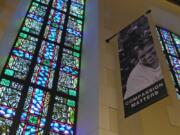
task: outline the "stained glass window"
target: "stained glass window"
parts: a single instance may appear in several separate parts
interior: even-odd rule
[[[79,88],[81,52],[84,18],[84,0],[32,0],[30,6],[24,19],[9,56],[0,77],[0,133],[7,134],[14,134],[18,135],[23,134],[44,134],[46,133],[52,135],[75,135],[76,133],[77,112]]]
[[[60,43],[61,40],[62,30],[49,26],[47,26],[45,30],[44,38],[49,39],[47,40],[53,41],[59,43]]]
[[[160,41],[162,48],[163,51],[167,60],[167,62],[169,66],[169,68],[173,82],[175,86],[177,95],[177,98],[180,99],[180,36],[179,36],[174,33],[169,31],[169,30],[159,27],[157,27],[158,37]]]

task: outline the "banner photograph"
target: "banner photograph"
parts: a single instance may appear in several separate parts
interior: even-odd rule
[[[118,37],[119,56],[120,64],[121,77],[122,89],[124,101],[124,107],[125,117],[127,117],[146,107],[155,102],[167,96],[167,92],[161,71],[160,66],[159,60],[156,53],[153,40],[148,22],[148,18],[146,16],[142,16],[135,21],[119,32]]]

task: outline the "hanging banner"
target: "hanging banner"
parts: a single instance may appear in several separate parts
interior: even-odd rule
[[[118,37],[119,55],[121,75],[122,87],[124,102],[124,107],[125,117],[127,117],[152,104],[153,103],[167,96],[167,92],[161,71],[160,66],[159,60],[156,53],[153,40],[148,22],[148,18],[146,16],[142,16],[134,22],[119,32]]]

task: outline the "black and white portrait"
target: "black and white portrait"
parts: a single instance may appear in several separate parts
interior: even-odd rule
[[[147,17],[143,16],[128,26],[119,33],[118,38],[119,53],[120,65],[121,77],[124,101],[132,101],[131,97],[132,98],[139,94],[140,95],[143,91],[152,89],[153,86],[154,88],[156,83],[163,79],[160,66],[158,57],[155,49],[153,40],[149,26]]]

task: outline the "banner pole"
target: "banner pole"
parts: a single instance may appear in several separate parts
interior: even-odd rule
[[[117,36],[119,32],[118,32],[114,34],[110,37],[105,40],[107,44],[108,43],[113,39],[113,38]],[[151,13],[151,8],[149,11],[148,9],[145,13],[146,15],[150,13]]]

